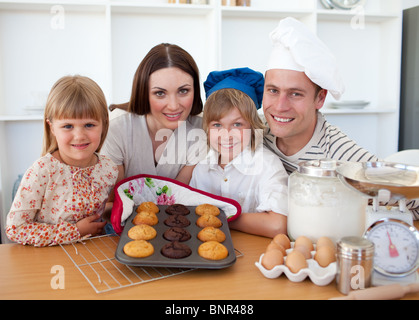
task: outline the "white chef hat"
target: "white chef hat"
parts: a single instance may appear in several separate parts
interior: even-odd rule
[[[304,72],[311,81],[330,92],[338,101],[345,90],[343,82],[338,69],[336,60],[331,52],[322,41],[309,30],[307,26],[293,18],[289,17],[280,21],[278,27],[270,33],[270,37],[273,47],[268,63],[267,70],[274,69],[284,69]]]

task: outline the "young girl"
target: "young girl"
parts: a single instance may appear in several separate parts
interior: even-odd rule
[[[210,150],[206,159],[200,162],[194,169],[190,185],[198,189],[238,201],[242,208],[242,213],[239,218],[230,223],[230,227],[244,232],[270,237],[274,237],[277,233],[286,233],[288,205],[287,184],[288,176],[279,158],[264,147],[262,142],[263,134],[263,125],[257,113],[261,103],[264,83],[262,74],[247,68],[242,68],[218,72],[212,72],[204,84],[208,98],[204,107],[203,122],[203,128],[207,133]]]
[[[117,168],[110,159],[98,153],[106,136],[109,124],[107,106],[104,94],[98,85],[90,79],[82,76],[67,76],[58,80],[52,88],[47,100],[44,117],[44,137],[42,155],[25,173],[8,215],[6,233],[10,240],[23,244],[38,246],[54,245],[80,239],[85,236],[99,234],[106,223],[99,221],[110,191],[114,185],[118,174]]]

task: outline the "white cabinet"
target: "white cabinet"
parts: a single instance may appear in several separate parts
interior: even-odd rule
[[[42,106],[53,83],[64,74],[81,74],[91,77],[103,88],[109,104],[128,101],[135,71],[141,60],[151,47],[162,42],[175,43],[189,51],[199,65],[202,83],[210,71],[245,66],[264,72],[271,47],[268,35],[283,17],[292,16],[307,24],[334,52],[342,71],[347,89],[343,100],[371,100],[368,109],[357,111],[324,109],[326,116],[337,123],[350,136],[381,157],[397,151],[400,79],[401,27],[401,0],[368,0],[360,12],[324,9],[318,0],[251,0],[251,7],[221,6],[221,0],[210,0],[205,4],[169,4],[167,0],[22,0],[8,1],[0,0],[0,149],[0,222],[4,227],[4,219],[11,204],[12,188],[17,175],[23,173],[40,155],[42,140],[42,114],[33,114]]]

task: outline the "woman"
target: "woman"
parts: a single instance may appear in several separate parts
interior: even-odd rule
[[[176,179],[185,183],[189,183],[194,165],[199,161],[200,151],[205,149],[205,135],[202,131],[202,118],[197,115],[202,112],[203,106],[200,94],[199,72],[196,64],[191,55],[177,45],[163,43],[152,48],[140,64],[135,74],[131,97],[126,112],[111,120],[108,136],[102,149],[102,153],[110,157],[118,167],[119,171],[118,182],[124,178],[140,174],[156,175]],[[203,135],[204,139],[197,137]]]

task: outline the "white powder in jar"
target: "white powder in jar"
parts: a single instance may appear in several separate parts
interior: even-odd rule
[[[290,176],[289,189],[289,201],[288,228],[288,234],[293,241],[300,236],[305,236],[311,239],[315,243],[319,237],[326,236],[337,242],[340,238],[348,236],[362,236],[365,229],[365,218],[367,203],[368,200],[357,192],[351,190],[342,184],[338,178],[328,178],[310,177],[298,174],[295,174]]]

